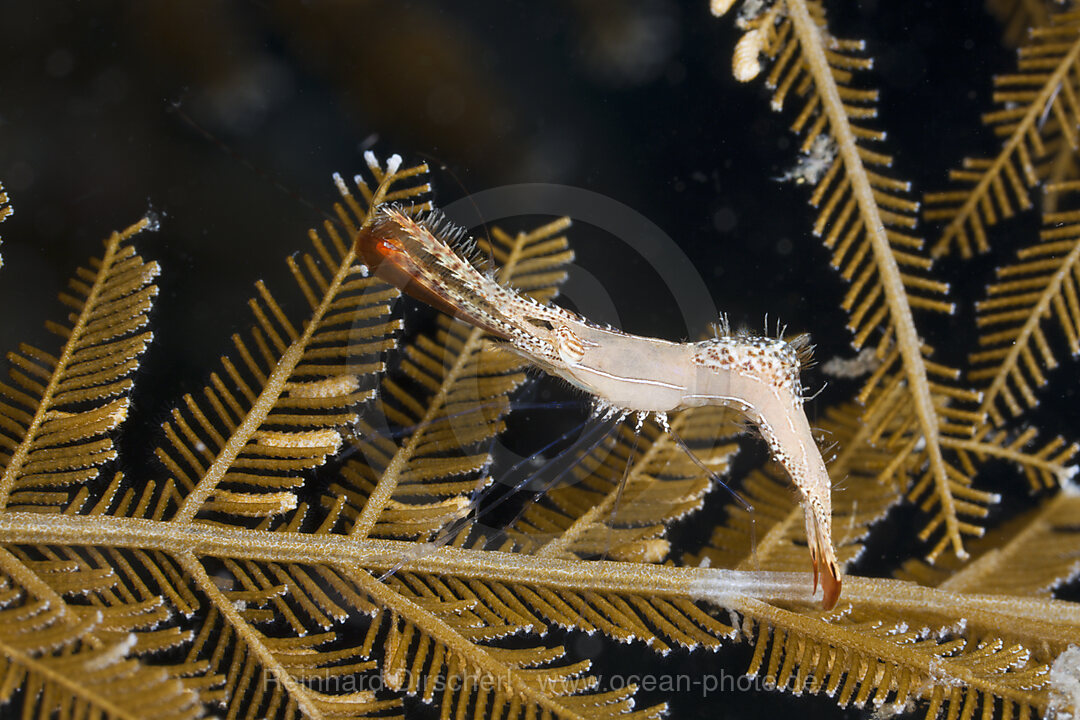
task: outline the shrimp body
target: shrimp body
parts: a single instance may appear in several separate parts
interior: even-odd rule
[[[666,413],[688,406],[687,401],[696,384],[697,370],[691,363],[694,352],[692,345],[642,337],[594,326],[568,312],[553,332],[557,357],[549,371],[610,405],[631,412]],[[671,370],[658,378],[656,368]]]
[[[705,405],[725,405],[743,412],[757,426],[777,461],[783,465],[802,496],[816,592],[820,571],[825,609],[835,606],[842,583],[831,539],[831,483],[805,414],[799,372],[807,343],[804,335],[790,343],[771,338],[730,335],[695,343],[676,343],[600,327],[559,306],[546,305],[502,285],[453,248],[451,242],[471,251],[462,233],[436,214],[416,219],[393,207],[383,209],[375,221],[357,235],[356,248],[367,265],[378,275],[418,299],[474,325],[507,342],[508,347],[545,370],[595,397],[599,407],[623,414],[655,414],[665,426],[667,413]]]

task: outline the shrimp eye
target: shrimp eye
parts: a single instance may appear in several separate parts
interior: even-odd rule
[[[404,251],[400,244],[389,239],[383,238],[378,241],[377,250],[382,254],[387,255],[400,254]]]
[[[396,265],[406,253],[404,246],[397,239],[393,237],[394,227],[387,222],[381,221],[361,230],[355,238],[355,248],[365,263],[373,269],[378,269],[385,261]]]

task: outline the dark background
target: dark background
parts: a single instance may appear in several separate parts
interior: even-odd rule
[[[681,247],[734,324],[760,328],[765,314],[814,335],[821,359],[851,354],[838,301],[844,290],[811,228],[806,189],[774,180],[794,164],[796,142],[786,127],[792,115],[771,113],[760,81],[740,86],[730,76],[734,18],[713,19],[705,2],[585,0],[549,2],[356,2],[121,3],[0,2],[0,175],[17,213],[1,227],[0,338],[5,349],[26,338],[53,348],[40,325],[61,312],[55,296],[77,265],[99,250],[101,239],[152,209],[162,216],[160,232],[142,237],[138,249],[163,265],[154,343],[137,378],[136,413],[124,439],[129,472],[150,471],[155,429],[182,393],[199,389],[234,332],[248,325],[246,299],[260,277],[278,290],[289,285],[283,256],[306,246],[306,229],[320,222],[336,196],[329,174],[360,172],[365,149],[432,161],[437,203],[516,182],[547,182],[587,188],[635,209],[661,228]],[[886,150],[896,155],[895,175],[913,181],[917,193],[944,187],[946,171],[966,155],[990,154],[996,142],[977,120],[989,108],[990,76],[1013,68],[1012,52],[1000,43],[1001,28],[976,1],[828,3],[834,35],[865,38],[877,66],[864,82],[882,90],[880,127],[890,132]],[[643,259],[598,228],[578,224],[570,236],[578,258],[573,282],[598,281],[616,312],[606,319],[629,331],[680,340],[705,330],[684,324],[668,287]],[[945,362],[962,363],[972,336],[970,302],[989,278],[993,258],[946,263],[942,274],[954,282],[962,310],[954,319],[916,319]],[[672,698],[676,716],[753,716],[776,712],[837,713],[831,699],[736,693],[702,697],[694,692]],[[640,644],[625,649],[596,638],[573,636],[556,639],[601,658],[600,672],[639,672],[657,662]],[[901,510],[871,548],[861,572],[880,572],[919,548],[906,546],[915,515]],[[738,646],[715,657],[675,651],[662,672],[742,671],[749,656]],[[1042,420],[1053,433],[1069,429],[1077,414],[1061,416],[1077,370],[1067,363],[1054,374]],[[1010,249],[1015,234],[1028,239],[1036,220],[1025,218],[994,232],[995,248]],[[842,401],[855,386],[832,383],[811,410]],[[1025,499],[1021,478],[992,475],[986,483]],[[824,378],[812,370],[805,382],[815,390]],[[639,697],[650,704],[665,696],[658,692]]]

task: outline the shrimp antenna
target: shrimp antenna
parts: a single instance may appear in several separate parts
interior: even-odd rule
[[[514,493],[522,489],[532,478],[541,473],[572,451],[590,431],[588,431],[572,445],[560,452],[554,457],[546,461],[544,465],[531,475],[527,475],[519,481],[501,498],[481,511],[479,505],[495,488],[491,486],[473,498],[477,512],[474,516],[474,520],[489,513],[493,509],[497,507]],[[553,440],[532,455],[524,458],[517,462],[504,473],[503,477],[510,477],[534,457],[541,455],[583,428],[589,421],[585,420]],[[448,531],[451,535],[456,534],[457,530]]]
[[[576,467],[593,451],[610,436],[611,432],[616,428],[623,418],[619,416],[605,417],[594,430],[604,430],[599,436],[565,468],[551,479],[543,484],[533,495],[532,502],[537,502],[548,492],[569,472]],[[537,474],[549,467],[583,441],[588,432],[572,446],[548,462]],[[522,517],[531,503],[526,503],[507,526],[512,526]],[[525,482],[532,478],[527,478],[514,489],[523,486]],[[509,497],[509,493],[497,502],[500,503]]]
[[[474,492],[469,505],[476,510],[471,516],[462,517],[440,532],[434,540],[420,546],[434,549],[445,545],[456,537],[465,527],[494,510],[527,485],[530,480],[575,450],[587,438],[592,441],[592,434],[599,430],[605,430],[588,448],[582,455],[551,480],[546,483],[534,494],[533,502],[537,501],[557,483],[568,472],[579,464],[582,458],[598,446],[608,435],[612,428],[605,423],[601,423],[585,432],[578,440],[549,460],[535,473],[525,476],[500,498],[488,506],[481,509],[479,504],[495,490],[493,486]],[[392,576],[407,562],[417,556],[409,552],[378,578],[380,582],[384,582]],[[544,453],[549,449],[581,429],[589,421],[584,421],[552,441],[537,453]],[[531,456],[521,460],[509,469],[505,475],[511,475],[532,458]],[[509,524],[515,523],[525,511],[524,507]]]
[[[714,471],[706,465],[675,431],[669,424],[667,431],[679,446],[698,467],[708,474],[711,480],[716,483],[730,493],[741,507],[748,512],[753,512],[753,506],[738,493],[734,490]]]
[[[361,437],[361,432],[369,436],[384,437],[394,439],[410,435],[426,424],[422,422],[406,426],[402,426],[395,429],[385,428],[368,428],[361,431],[354,427],[347,430],[346,439],[353,440]],[[509,411],[534,410],[556,410],[582,407],[583,401],[572,401],[532,402],[510,403]],[[469,409],[439,416],[438,421],[450,420],[474,414],[479,410],[494,408],[502,406],[498,400],[473,406]],[[351,445],[334,456],[338,461],[347,459],[359,451],[359,446]],[[574,430],[579,429],[585,423],[581,423]],[[546,447],[538,452],[546,451]],[[563,436],[568,436],[573,430]],[[558,442],[561,438],[553,442]]]
[[[623,492],[627,484],[640,436],[639,432],[640,428],[640,424],[633,434],[634,440],[630,448],[623,474],[620,480],[616,493],[611,512],[610,512],[608,525],[609,531],[607,539],[607,546],[602,557],[606,559],[611,550],[612,538],[614,534],[614,525],[616,516],[617,516]]]
[[[488,271],[493,274],[497,271],[491,235],[483,214],[464,183],[449,165],[440,158],[432,154],[424,152],[415,152],[416,155],[438,166],[440,170],[450,176],[457,185],[475,212],[480,226],[483,230],[483,236],[486,241],[487,249]]]
[[[297,202],[337,226],[341,226],[341,220],[316,205],[295,189],[287,185],[279,179],[255,164],[252,160],[223,141],[216,135],[193,118],[183,109],[182,100],[175,100],[167,106],[167,112],[173,113],[192,129],[227,155],[233,160]]]
[[[700,468],[708,474],[711,480],[727,490],[740,506],[747,512],[750,522],[751,557],[756,557],[756,520],[753,513],[754,507],[743,497],[720,478],[718,474],[706,465],[675,431],[669,424],[667,431],[680,447],[691,459]]]

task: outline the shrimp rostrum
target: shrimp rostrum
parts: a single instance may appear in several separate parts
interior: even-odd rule
[[[356,249],[371,271],[413,297],[486,331],[544,370],[589,393],[601,407],[621,416],[655,414],[664,427],[669,412],[706,405],[723,405],[742,411],[759,430],[777,461],[784,467],[801,494],[815,590],[820,577],[824,608],[833,608],[840,594],[841,578],[832,542],[830,480],[805,413],[800,368],[808,345],[804,335],[789,343],[779,339],[727,334],[700,342],[679,343],[629,334],[597,325],[561,307],[544,304],[499,283],[482,269],[473,242],[436,212],[414,217],[393,206],[382,208],[374,221],[357,234]]]

